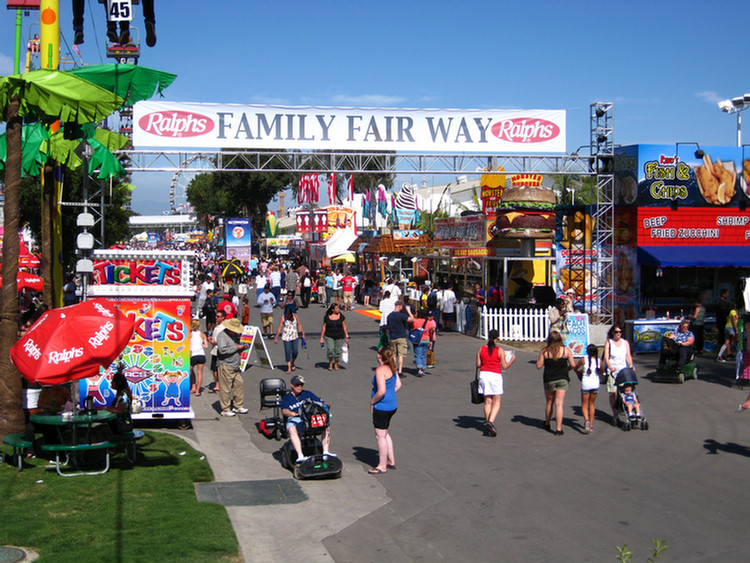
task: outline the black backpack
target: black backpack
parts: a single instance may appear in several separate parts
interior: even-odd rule
[[[305,433],[320,434],[323,430],[329,426],[330,410],[328,406],[323,402],[315,401],[311,399],[307,399],[302,404],[300,410],[300,416],[305,426]]]
[[[428,295],[426,301],[427,309],[432,310],[436,308],[438,303],[437,292],[436,290],[432,290]]]

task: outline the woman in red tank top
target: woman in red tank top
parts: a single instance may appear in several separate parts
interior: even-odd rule
[[[494,437],[498,435],[494,423],[500,409],[503,390],[503,381],[502,370],[506,369],[516,360],[514,355],[507,359],[505,352],[502,347],[495,345],[499,334],[497,330],[491,330],[488,335],[488,342],[477,351],[476,366],[479,371],[479,392],[484,395],[485,434]]]

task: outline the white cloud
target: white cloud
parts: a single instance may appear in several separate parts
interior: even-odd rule
[[[0,53],[0,75],[4,76],[12,74],[13,70],[13,60],[12,58]]]
[[[725,98],[715,91],[708,90],[706,91],[702,91],[695,94],[696,96],[704,101],[711,103],[717,103],[721,101]]]
[[[398,96],[389,96],[377,94],[366,94],[358,96],[338,95],[333,96],[332,101],[336,104],[343,104],[361,107],[365,106],[372,107],[391,107],[405,102],[406,98]]]

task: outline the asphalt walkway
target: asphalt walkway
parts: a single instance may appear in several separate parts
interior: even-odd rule
[[[438,335],[437,367],[418,379],[411,356],[405,363],[406,375],[391,429],[396,451],[397,469],[376,477],[366,474],[378,458],[368,405],[373,370],[376,365],[377,321],[357,311],[345,313],[351,337],[350,362],[337,372],[328,372],[324,351],[317,344],[324,308],[314,305],[299,312],[308,336],[310,361],[302,353],[296,362],[310,389],[333,406],[332,449],[345,463],[341,480],[294,482],[291,473],[280,465],[278,450],[281,443],[261,436],[255,424],[270,413],[259,409],[258,384],[263,377],[286,376],[282,345],[266,342],[278,370],[252,366],[245,374],[247,416],[220,418],[217,395],[206,393],[194,400],[194,446],[206,454],[220,486],[279,491],[256,501],[225,501],[246,562],[305,560],[315,562],[419,561],[590,562],[615,561],[615,546],[627,544],[637,560],[645,560],[652,538],[664,539],[669,546],[663,561],[700,562],[745,560],[748,494],[744,478],[750,466],[750,414],[733,413],[748,393],[732,388],[733,366],[699,358],[700,379],[682,384],[653,384],[646,376],[657,364],[654,356],[636,357],[639,391],[651,430],[626,432],[611,426],[606,392],[601,391],[593,434],[583,434],[578,381],[572,383],[565,402],[564,436],[556,437],[542,428],[544,401],[540,373],[533,364],[537,355],[519,350],[517,362],[505,373],[505,394],[497,424],[498,438],[482,436],[482,408],[470,403],[468,386],[480,340],[455,333]],[[259,320],[258,309],[251,309],[251,322]]]

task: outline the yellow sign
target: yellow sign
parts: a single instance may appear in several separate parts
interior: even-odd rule
[[[479,257],[484,257],[489,256],[489,248],[457,248],[451,249],[451,256],[454,258]]]

